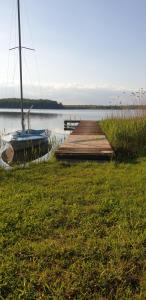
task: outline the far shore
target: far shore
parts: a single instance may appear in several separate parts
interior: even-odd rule
[[[74,105],[65,105],[61,103],[63,102],[58,102],[53,100],[45,99],[23,99],[23,108],[28,110],[30,107],[32,112],[34,110],[32,109],[39,110],[88,110],[130,110],[137,109],[144,110],[146,109],[146,105],[144,104],[132,104],[128,105],[124,104],[124,105],[117,104],[113,105],[114,104],[100,105],[88,104],[82,105],[78,104]],[[14,109],[20,109],[20,99],[16,98],[3,98],[5,99],[0,99],[0,109],[8,110],[12,109],[12,113]]]
[[[80,105],[79,106],[77,105],[71,106],[73,105],[64,105],[66,106],[59,107],[53,108],[55,107],[35,107],[31,109],[30,113],[35,114],[39,114],[41,113],[40,110],[42,110],[42,113],[48,115],[48,112],[44,112],[44,111],[51,110],[61,110],[59,111],[66,110],[146,110],[146,105],[131,105],[125,106],[127,105],[119,106],[96,106],[92,105],[88,106]],[[21,113],[21,109],[19,106],[19,104],[17,107],[5,106],[7,107],[3,106],[0,105],[0,114],[19,114]],[[29,108],[28,107],[24,107],[25,112],[26,114]]]

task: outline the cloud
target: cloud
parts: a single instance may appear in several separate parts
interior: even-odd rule
[[[103,104],[128,103],[132,100],[129,96],[131,92],[131,89],[127,89],[121,86],[117,86],[100,83],[96,84],[97,83],[90,83],[88,84],[75,82],[61,83],[57,82],[50,83],[44,82],[41,86],[36,82],[33,83],[33,85],[28,82],[24,82],[24,97],[31,98],[39,98],[56,100],[65,104]],[[8,92],[4,95],[0,94],[0,97],[19,97],[19,81],[14,84],[11,83],[4,89]],[[1,81],[0,86],[3,86]]]
[[[115,90],[113,91],[125,90],[125,88],[121,86],[116,86],[105,84],[100,83],[98,84],[95,83],[85,84],[74,82],[66,83],[45,83],[41,86],[47,87],[51,89],[58,90],[62,89],[63,90],[68,90],[72,89],[77,90],[90,90],[88,91],[97,90],[95,91],[103,89],[104,90]]]

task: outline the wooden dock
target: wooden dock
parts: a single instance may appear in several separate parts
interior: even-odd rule
[[[110,159],[114,156],[114,152],[111,146],[102,130],[96,121],[77,121],[79,122],[77,126],[62,145],[60,145],[59,149],[55,151],[55,154],[58,159],[77,159],[81,160],[84,159],[99,160]]]

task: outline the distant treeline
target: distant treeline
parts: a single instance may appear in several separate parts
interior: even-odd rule
[[[114,110],[129,109],[146,109],[146,105],[64,105],[61,103],[59,103],[56,101],[46,99],[24,99],[24,107],[25,109],[29,109],[32,105],[33,107],[33,109],[89,109],[106,110],[106,109],[110,110],[116,109]],[[0,108],[13,109],[18,109],[21,107],[20,100],[16,98],[10,99],[12,98],[7,98],[9,99],[0,99]]]
[[[58,103],[57,101],[48,100],[40,99],[36,100],[32,99],[24,99],[24,108],[29,109],[32,105],[33,107],[33,109],[59,109],[63,108],[63,107],[62,103]],[[0,108],[20,109],[19,108],[21,107],[20,100],[15,98],[16,99],[12,99],[8,98],[9,99],[0,99]]]
[[[115,110],[113,109],[118,110],[127,109],[131,110],[136,109],[146,109],[146,105],[64,105],[63,108],[66,109],[89,109],[106,110]]]

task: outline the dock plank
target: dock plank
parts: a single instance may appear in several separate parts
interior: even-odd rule
[[[64,159],[62,158],[69,159],[75,158],[78,159],[111,159],[114,154],[114,152],[110,144],[102,130],[96,121],[80,121],[80,122],[73,132],[72,132],[66,140],[62,145],[60,145],[59,149],[55,151],[55,154],[58,159]]]

